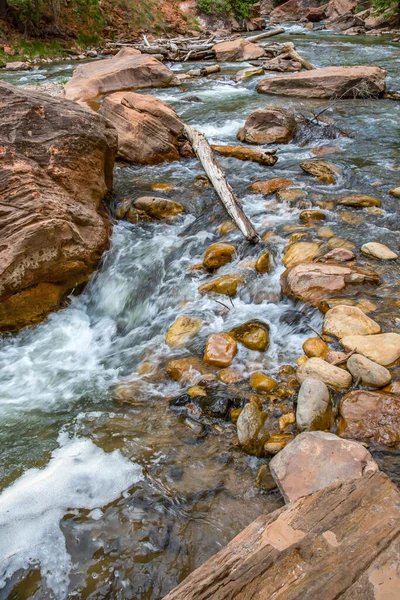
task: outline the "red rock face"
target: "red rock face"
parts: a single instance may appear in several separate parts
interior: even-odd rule
[[[0,187],[2,226],[0,233],[0,331],[14,330],[39,321],[59,306],[66,292],[87,281],[108,245],[108,221],[101,202],[112,186],[117,137],[114,127],[101,117],[88,112],[72,102],[56,99],[5,84],[0,84],[0,129],[1,153]]]
[[[400,396],[383,392],[375,392],[363,390],[359,390],[348,393],[342,400],[340,408],[340,412],[341,418],[338,431],[338,435],[345,438],[349,438],[381,445],[390,446],[400,444]]]
[[[99,112],[109,120],[116,128],[118,132],[118,156],[127,161],[138,164],[148,164],[153,165],[168,161],[180,160],[180,155],[178,147],[178,139],[183,133],[184,125],[172,108],[162,101],[151,95],[144,95],[131,92],[116,92],[105,99]]]
[[[82,103],[88,103],[100,97],[114,92],[126,90],[160,87],[165,87],[178,84],[174,73],[154,57],[149,55],[142,55],[139,51],[132,48],[123,48],[113,59],[106,59],[92,62],[81,65],[74,71],[73,76],[64,87],[64,94],[66,98]]]
[[[385,90],[386,71],[378,67],[360,66],[353,67],[330,67],[286,75],[275,76],[260,81],[257,86],[257,91],[261,93],[314,98],[329,98],[336,97],[349,98],[375,96],[382,94]]]

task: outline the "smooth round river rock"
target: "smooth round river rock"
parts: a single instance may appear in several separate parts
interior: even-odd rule
[[[296,376],[299,382],[302,383],[309,378],[317,379],[323,382],[330,387],[340,390],[346,390],[352,385],[352,378],[349,372],[344,370],[329,363],[320,358],[314,357],[308,360],[297,369]]]
[[[355,380],[360,378],[363,385],[378,388],[382,388],[389,384],[392,378],[391,373],[384,367],[359,354],[353,354],[347,361],[347,368]]]
[[[308,378],[302,382],[298,395],[296,418],[297,426],[300,431],[305,430],[328,429],[331,425],[332,417],[330,407],[330,395],[329,390],[326,384],[318,379]]]
[[[376,242],[368,242],[361,247],[361,252],[370,258],[386,261],[387,260],[396,260],[398,257],[398,255],[386,246],[383,244]]]
[[[340,343],[346,352],[355,351],[365,356],[371,360],[383,366],[389,366],[396,362],[400,357],[400,334],[390,332],[381,334],[361,336],[363,335],[356,335],[346,336],[341,339]]]
[[[323,326],[323,333],[333,335],[340,339],[346,336],[353,335],[364,335],[380,333],[381,329],[380,325],[370,318],[360,309],[356,307],[344,305],[338,305],[329,310],[325,315]]]

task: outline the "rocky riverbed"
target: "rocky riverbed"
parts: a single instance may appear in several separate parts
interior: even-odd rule
[[[0,441],[4,454],[1,470],[0,522],[4,532],[0,542],[0,593],[6,598],[161,598],[256,518],[280,508],[291,497],[277,468],[268,467],[298,442],[301,430],[327,430],[368,446],[372,458],[398,484],[400,471],[399,329],[397,300],[399,239],[398,232],[398,103],[383,99],[280,96],[257,93],[268,74],[237,80],[237,72],[252,66],[242,62],[222,63],[220,72],[181,79],[180,87],[173,86],[178,75],[210,63],[157,65],[162,88],[153,87],[151,102],[126,92],[103,103],[101,112],[114,111],[112,120],[126,134],[126,114],[139,118],[152,144],[126,144],[114,169],[114,188],[106,202],[113,224],[111,246],[83,293],[65,298],[68,305],[39,325],[2,337],[0,352],[2,372]],[[386,70],[388,88],[397,89],[400,62],[393,42],[302,31],[290,37],[300,55],[319,68],[337,65],[374,67],[373,82]],[[196,127],[215,147],[245,145],[247,152],[277,150],[268,164],[219,155],[219,161],[261,240],[250,245],[227,217],[197,159],[182,139],[182,122]],[[34,73],[14,72],[3,77],[15,85],[53,86],[67,83],[74,67],[64,64],[46,66]],[[71,82],[66,88],[86,92],[79,100],[91,101],[91,81]],[[302,463],[294,471],[307,467],[319,449],[301,455]],[[81,165],[90,181],[99,165],[89,162]],[[60,183],[53,157],[51,175]],[[362,471],[371,458],[361,455]],[[32,284],[27,266],[25,286]],[[331,469],[327,458],[320,472]]]

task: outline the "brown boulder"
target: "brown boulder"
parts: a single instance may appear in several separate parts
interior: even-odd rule
[[[138,94],[133,92],[117,92],[107,97],[104,101],[99,112],[115,126],[118,132],[118,156],[130,163],[155,165],[167,161],[181,160],[178,144],[178,139],[183,133],[184,125],[172,108],[162,101],[151,95]]]
[[[191,383],[198,379],[203,374],[207,372],[206,368],[198,357],[190,356],[184,358],[172,360],[167,365],[166,370],[167,376],[176,381],[181,381]]]
[[[251,350],[263,352],[266,351],[269,345],[269,326],[261,321],[254,320],[233,328],[229,333],[232,338],[246,347]]]
[[[237,351],[237,345],[235,340],[227,334],[223,333],[216,333],[210,335],[207,340],[203,360],[205,364],[212,366],[223,368],[228,367],[231,363]]]
[[[339,305],[330,309],[325,315],[323,326],[323,333],[335,336],[340,339],[346,336],[357,335],[366,335],[380,333],[381,329],[380,325],[370,318],[360,309],[353,306]]]
[[[283,143],[288,143],[294,136],[296,129],[296,123],[294,113],[290,110],[277,106],[271,106],[264,109],[259,109],[250,114],[243,127],[238,132],[237,137],[239,141],[254,144]]]
[[[265,373],[258,372],[251,374],[250,381],[250,387],[259,393],[269,393],[275,390],[278,386],[278,382],[264,374]]]
[[[182,213],[184,209],[182,205],[178,202],[163,198],[157,197],[150,196],[146,197],[142,197],[135,200],[133,204],[134,208],[141,213],[145,213],[149,218],[157,220],[170,220]]]
[[[357,5],[357,0],[330,0],[326,7],[326,13],[329,19],[333,19],[339,16],[352,11]]]
[[[309,10],[307,5],[308,3],[301,0],[288,0],[270,12],[270,19],[272,23],[277,23],[285,21],[299,21],[305,17]]]
[[[332,293],[344,290],[351,286],[359,286],[363,284],[378,284],[379,278],[375,272],[348,266],[332,264],[308,263],[301,263],[286,270],[281,277],[281,284],[283,292],[285,295],[299,299],[306,303],[317,306],[321,300],[332,295]]]
[[[257,91],[261,93],[289,96],[302,96],[310,98],[329,98],[336,97],[347,98],[377,96],[381,95],[385,90],[386,71],[378,67],[361,66],[347,67],[329,67],[291,74],[274,76],[260,81],[257,86]]]
[[[106,59],[83,64],[73,71],[73,75],[64,88],[65,97],[75,101],[89,104],[100,97],[118,91],[148,88],[160,88],[178,84],[175,74],[153,56],[141,54],[139,51],[126,47],[111,59]]]
[[[109,223],[101,201],[112,187],[114,159],[117,145],[117,135],[114,127],[101,116],[90,113],[73,103],[0,83],[0,137],[1,143],[0,196],[5,199],[2,203],[2,225],[0,237],[0,330],[15,330],[42,320],[50,312],[57,309],[70,291],[88,280],[108,246]]]
[[[207,269],[217,269],[231,262],[232,258],[236,251],[236,249],[233,245],[226,243],[218,242],[208,247],[204,255],[203,262],[203,266]]]
[[[301,433],[276,456],[269,462],[272,475],[281,491],[286,502],[292,502],[332,485],[354,480],[378,470],[377,465],[368,451],[359,443],[352,441],[345,441],[333,434],[319,431]]]
[[[293,185],[293,181],[288,179],[280,178],[275,178],[265,181],[257,181],[249,186],[249,190],[253,192],[267,195],[275,193],[277,191],[285,189]]]
[[[341,198],[337,204],[350,207],[357,208],[361,208],[374,206],[379,207],[381,206],[381,201],[378,199],[370,196],[360,195],[352,195]]]
[[[265,56],[265,51],[259,46],[246,40],[245,38],[238,38],[234,40],[222,42],[214,45],[212,49],[215,53],[218,62],[246,61],[259,59]]]
[[[340,421],[338,431],[339,436],[386,446],[392,446],[400,443],[400,397],[390,393],[361,390],[349,392],[342,400],[340,406]]]
[[[203,284],[198,288],[200,293],[215,293],[225,295],[230,297],[234,297],[236,295],[238,286],[243,282],[243,278],[239,275],[231,274],[233,275],[227,275],[215,278],[208,282]]]

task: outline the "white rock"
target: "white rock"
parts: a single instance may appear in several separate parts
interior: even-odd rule
[[[382,260],[396,260],[399,256],[389,248],[383,244],[376,242],[368,242],[361,247],[361,252],[367,256],[371,258]]]
[[[339,341],[346,352],[350,352],[354,350],[358,353],[381,365],[387,366],[396,362],[400,357],[400,335],[396,333],[386,333],[382,334],[363,336],[358,335],[346,336]]]
[[[338,305],[329,310],[325,316],[323,327],[323,332],[335,336],[339,339],[349,335],[364,335],[380,333],[381,329],[380,325],[370,318],[360,309],[356,307],[345,305]]]

